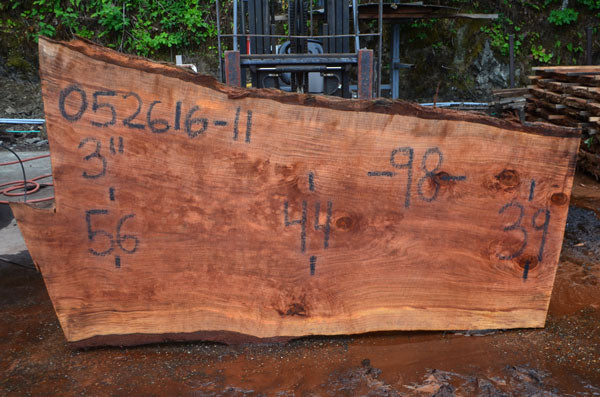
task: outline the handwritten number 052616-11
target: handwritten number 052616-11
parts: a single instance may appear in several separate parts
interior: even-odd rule
[[[135,120],[142,111],[144,104],[142,98],[136,92],[128,92],[122,96],[121,103],[126,100],[129,104],[134,97],[137,107],[121,121],[124,127],[133,129],[144,130],[147,126],[152,133],[161,134],[168,132],[171,128],[171,122],[165,118],[155,117],[158,107],[163,106],[161,100],[154,100],[149,103],[145,115],[145,124]],[[59,110],[64,119],[71,122],[76,122],[80,120],[88,108],[88,96],[79,84],[72,84],[61,91],[59,98]],[[180,130],[182,124],[188,137],[195,138],[205,133],[209,126],[209,120],[201,114],[202,109],[197,105],[192,105],[185,114],[185,119],[181,121],[182,115],[182,102],[178,101],[174,110],[173,122],[174,130]],[[93,92],[92,97],[91,111],[95,114],[99,114],[102,109],[110,114],[110,118],[101,121],[97,119],[89,121],[93,127],[105,128],[115,125],[119,116],[119,106],[114,101],[118,96],[116,91],[110,90],[99,90]],[[250,134],[252,119],[252,112],[248,111],[246,142],[250,143]],[[226,126],[227,122],[219,119],[214,125],[221,126]],[[237,119],[239,112],[239,107],[236,114],[236,122],[234,128],[234,135],[237,135]]]

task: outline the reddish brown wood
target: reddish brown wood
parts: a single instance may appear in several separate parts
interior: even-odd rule
[[[12,207],[31,253],[42,274],[67,339],[79,345],[137,343],[159,340],[201,338],[220,340],[242,335],[257,340],[320,334],[347,334],[391,330],[480,329],[484,328],[543,327],[561,246],[579,141],[578,131],[549,126],[525,126],[479,115],[421,107],[403,102],[351,100],[230,87],[174,67],[124,55],[81,41],[62,43],[40,38],[40,67],[56,194],[55,209],[47,210],[16,203]]]

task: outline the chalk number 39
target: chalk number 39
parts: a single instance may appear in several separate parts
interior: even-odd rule
[[[514,230],[519,230],[522,234],[522,239],[523,241],[519,249],[507,255],[498,254],[498,258],[502,260],[510,260],[520,256],[524,251],[528,244],[528,233],[525,227],[522,223],[525,211],[523,205],[515,201],[513,201],[501,207],[499,211],[499,215],[510,210],[509,209],[514,207],[518,209],[518,215],[515,221],[511,224],[503,228],[504,232],[508,232]],[[543,231],[537,258],[539,263],[543,260],[543,255],[550,219],[550,211],[546,208],[537,210],[531,219],[531,225],[534,230]],[[540,225],[538,218],[543,215],[544,222]]]

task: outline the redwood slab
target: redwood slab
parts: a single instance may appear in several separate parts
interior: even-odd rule
[[[548,126],[525,126],[469,113],[425,108],[403,102],[351,100],[229,87],[172,66],[124,55],[83,41],[57,42],[40,38],[40,68],[56,195],[54,210],[11,204],[31,253],[41,272],[67,340],[81,346],[97,344],[129,344],[183,339],[257,340],[398,330],[433,330],[544,327],[563,236],[579,141],[577,130]]]

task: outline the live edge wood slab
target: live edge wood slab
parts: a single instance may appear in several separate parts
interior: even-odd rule
[[[236,340],[280,340],[307,335],[349,334],[393,330],[483,329],[544,326],[561,247],[579,141],[578,131],[549,126],[525,126],[467,113],[425,108],[403,102],[350,100],[229,87],[172,66],[125,55],[79,40],[66,43],[40,38],[40,68],[56,195],[55,209],[40,209],[24,204],[11,204],[31,253],[41,272],[67,340],[78,346],[139,343],[187,339]]]

